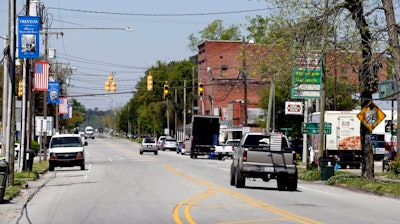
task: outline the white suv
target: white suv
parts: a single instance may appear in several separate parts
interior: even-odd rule
[[[54,171],[54,167],[63,167],[80,166],[81,170],[85,170],[85,155],[84,148],[87,144],[87,142],[82,142],[82,137],[78,134],[60,134],[52,136],[49,145],[49,151],[50,155],[49,162],[49,171]]]

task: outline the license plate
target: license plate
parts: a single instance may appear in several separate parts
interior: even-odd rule
[[[273,172],[274,171],[273,167],[265,167],[264,170],[266,172]]]

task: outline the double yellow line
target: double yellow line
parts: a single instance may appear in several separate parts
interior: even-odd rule
[[[178,203],[173,210],[173,218],[176,224],[184,224],[179,214],[179,210],[183,207],[184,218],[188,223],[192,224],[196,223],[193,219],[190,213],[190,210],[193,205],[201,201],[214,195],[219,192],[225,194],[229,196],[245,202],[253,206],[280,216],[279,218],[272,218],[260,220],[251,220],[232,222],[228,222],[230,223],[263,222],[277,220],[291,220],[295,221],[299,223],[308,224],[320,224],[321,222],[316,221],[303,216],[298,215],[279,208],[249,197],[231,190],[227,188],[213,184],[191,176],[177,170],[168,164],[164,164],[164,167],[171,172],[190,180],[198,183],[207,187],[206,190],[183,201]]]

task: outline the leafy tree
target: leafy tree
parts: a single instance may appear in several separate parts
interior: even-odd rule
[[[194,52],[198,52],[198,46],[202,41],[207,40],[240,40],[241,38],[241,33],[238,26],[234,25],[230,25],[227,29],[223,25],[223,20],[219,19],[215,20],[210,24],[202,30],[197,33],[201,36],[198,37],[193,34],[190,34],[188,38],[189,39],[189,43],[188,48]]]

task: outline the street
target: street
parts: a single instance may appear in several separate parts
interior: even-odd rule
[[[300,181],[297,192],[278,191],[275,179],[268,182],[247,180],[245,189],[238,189],[229,185],[229,176],[231,160],[211,160],[206,157],[191,160],[188,155],[183,156],[172,151],[159,151],[158,156],[151,153],[139,154],[139,144],[123,139],[103,138],[88,139],[89,144],[86,148],[86,170],[81,170],[77,167],[56,167],[55,171],[45,175],[47,179],[21,211],[9,220],[0,219],[0,223],[40,224],[61,223],[203,223],[386,223],[398,223],[397,211],[400,206],[400,200],[352,191],[337,187],[328,186],[321,182],[312,183]]]

